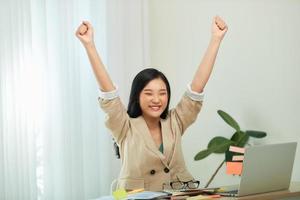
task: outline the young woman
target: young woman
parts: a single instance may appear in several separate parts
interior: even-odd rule
[[[99,56],[96,49],[93,38],[93,29],[90,23],[85,21],[81,24],[75,34],[80,40],[85,48],[98,83],[101,90],[99,101],[101,107],[107,115],[106,125],[111,132],[120,149],[122,165],[120,175],[118,181],[118,188],[124,188],[128,190],[140,188],[145,188],[145,190],[156,191],[164,189],[164,186],[170,186],[175,187],[175,184],[189,187],[191,183],[196,183],[191,175],[186,168],[181,147],[181,138],[186,128],[195,121],[202,105],[203,97],[203,90],[210,76],[220,44],[227,30],[227,26],[220,17],[214,17],[212,25],[212,33],[208,48],[197,70],[191,83],[177,106],[173,110],[168,110],[171,92],[168,81],[164,74],[157,70],[152,68],[145,69],[138,73],[133,81],[129,100],[128,109],[125,108],[118,95],[118,90],[114,85]]]

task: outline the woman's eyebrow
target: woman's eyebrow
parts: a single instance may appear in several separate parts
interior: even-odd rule
[[[154,91],[151,89],[145,89],[142,91]],[[159,89],[159,91],[167,91],[167,89]]]
[[[152,91],[152,89],[144,89],[144,91]]]

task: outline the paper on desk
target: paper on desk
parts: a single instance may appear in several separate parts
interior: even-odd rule
[[[144,192],[137,193],[128,195],[127,198],[128,199],[153,199],[155,198],[168,196],[168,194],[167,193],[159,192],[144,191]]]
[[[140,199],[153,199],[155,198],[168,196],[168,194],[167,193],[159,192],[144,191],[142,192],[137,193],[133,194],[126,195],[128,196],[122,199],[125,199],[123,200]],[[105,196],[95,199],[90,199],[93,200],[115,200],[114,196]]]
[[[222,197],[219,195],[199,195],[197,196],[189,197],[185,200],[206,200],[211,199],[218,198]]]
[[[126,193],[125,189],[119,189],[113,192],[113,196],[115,200],[119,200],[126,199],[127,195],[127,191]]]
[[[202,195],[198,195],[198,196],[189,197],[185,200],[199,200],[212,199],[210,197]]]
[[[200,189],[193,189],[191,190],[178,191],[172,192],[171,191],[172,197],[177,196],[184,196],[188,195],[186,196],[196,195],[203,194],[204,191]]]

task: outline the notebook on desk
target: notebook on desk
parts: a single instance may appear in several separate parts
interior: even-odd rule
[[[292,172],[295,156],[297,144],[296,142],[292,142],[288,143],[274,144],[254,146],[245,149],[243,165],[243,169],[239,185],[233,190],[218,193],[224,196],[243,196],[255,194],[275,191],[288,189],[290,184]]]

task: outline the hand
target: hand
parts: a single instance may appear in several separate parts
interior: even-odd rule
[[[228,29],[228,28],[226,24],[219,16],[215,16],[213,20],[212,27],[212,37],[222,40]]]
[[[91,44],[95,43],[94,42],[93,33],[94,33],[92,25],[87,21],[83,21],[81,25],[78,28],[75,34],[77,36],[84,46]]]

